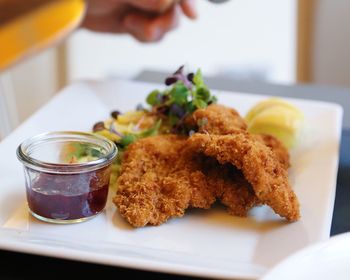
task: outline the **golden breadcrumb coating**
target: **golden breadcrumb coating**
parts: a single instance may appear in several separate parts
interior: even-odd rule
[[[206,155],[217,159],[222,164],[230,163],[242,171],[243,175],[251,185],[256,195],[262,203],[269,205],[276,213],[290,221],[294,221],[298,220],[300,216],[299,207],[299,202],[288,181],[288,175],[287,171],[279,162],[276,158],[271,149],[259,141],[253,136],[246,132],[242,132],[229,135],[217,135],[195,134],[188,139],[188,143],[195,149],[202,152]]]
[[[244,119],[240,117],[239,113],[235,110],[231,108],[222,105],[216,104],[212,104],[207,107],[203,109],[199,109],[194,112],[191,116],[186,119],[186,123],[188,127],[193,129],[201,133],[205,133],[221,135],[229,134],[234,133],[238,130],[247,130],[247,125]]]
[[[171,217],[179,217],[183,215],[187,207],[210,208],[211,204],[216,200],[215,193],[208,184],[206,176],[200,169],[200,162],[196,159],[200,156],[186,148],[186,137],[171,135],[161,135],[142,139],[130,145],[124,155],[121,174],[118,180],[118,190],[113,202],[118,206],[120,214],[132,225],[136,227],[146,226],[146,224],[158,225],[164,222]]]
[[[263,134],[259,134],[261,135],[256,135],[257,140],[258,140],[264,144],[272,150],[276,158],[285,169],[288,169],[290,166],[290,158],[289,153],[287,149],[278,139],[271,135]]]

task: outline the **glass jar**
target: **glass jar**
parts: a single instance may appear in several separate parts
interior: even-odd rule
[[[89,219],[97,215],[104,209],[107,200],[112,162],[117,154],[117,149],[114,143],[105,138],[88,133],[76,132],[51,132],[35,136],[23,142],[17,149],[17,156],[24,166],[27,199],[30,213],[41,221],[56,223],[78,223]]]

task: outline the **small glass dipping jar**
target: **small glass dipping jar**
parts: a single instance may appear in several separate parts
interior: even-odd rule
[[[97,215],[104,209],[107,200],[112,161],[117,156],[117,149],[114,143],[105,138],[88,133],[76,132],[51,132],[35,136],[23,142],[17,149],[17,156],[24,166],[24,170],[28,205],[31,214],[40,220],[47,222],[64,224],[81,222],[89,219]]]

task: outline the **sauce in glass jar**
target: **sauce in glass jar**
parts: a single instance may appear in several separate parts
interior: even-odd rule
[[[29,139],[20,145],[17,151],[18,158],[23,162],[26,182],[26,190],[29,209],[32,215],[37,218],[44,221],[56,223],[74,223],[84,221],[100,213],[106,205],[111,168],[111,164],[117,153],[114,143],[104,138],[87,133],[73,132],[54,132],[40,135]]]

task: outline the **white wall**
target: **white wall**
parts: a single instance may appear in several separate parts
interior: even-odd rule
[[[344,86],[350,86],[350,0],[318,0],[317,4],[315,24],[314,51],[314,64],[313,68],[314,76],[314,82],[322,84],[328,84]]]
[[[8,110],[7,114],[11,119],[12,128],[23,121],[49,100],[58,89],[57,58],[56,49],[49,49],[13,67],[7,71],[1,74],[2,85],[3,85],[2,94],[7,97],[7,102],[13,104],[12,106],[7,106]]]
[[[168,35],[161,43],[144,45],[137,42],[128,36],[99,35],[85,31],[77,32],[69,41],[69,80],[92,78],[102,78],[110,76],[120,76],[129,77],[146,68],[158,69],[172,71],[180,65],[186,63],[193,67],[201,67],[206,74],[230,74],[237,77],[244,76],[247,72],[257,76],[261,75],[271,81],[278,82],[293,82],[295,78],[295,17],[296,13],[295,0],[233,0],[221,5],[213,5],[204,0],[198,0],[200,18],[195,22],[184,20],[180,28]]]

